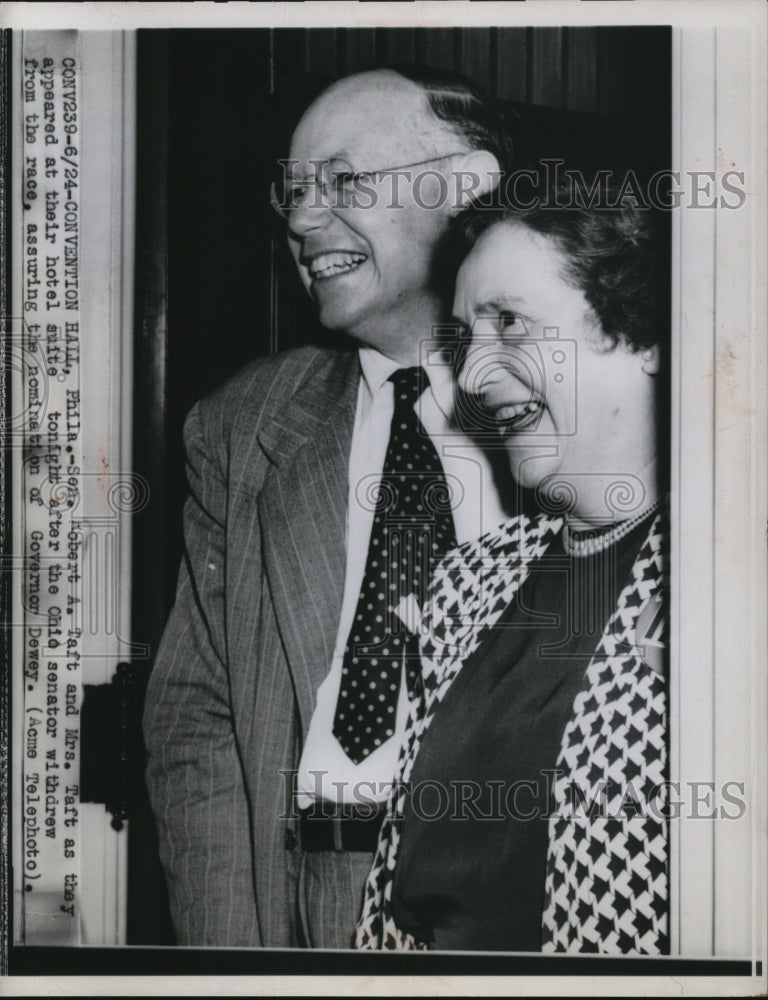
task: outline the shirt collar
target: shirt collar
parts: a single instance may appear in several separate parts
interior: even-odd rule
[[[362,346],[358,349],[362,375],[362,380],[369,404],[386,384],[390,376],[403,366],[370,346]],[[441,359],[436,359],[436,350],[430,356],[426,371],[435,402],[446,418],[450,419],[454,409],[455,389],[451,364]]]
[[[394,360],[384,355],[375,349],[367,346],[362,346],[358,349],[363,381],[371,401],[387,382],[390,376],[402,366]]]

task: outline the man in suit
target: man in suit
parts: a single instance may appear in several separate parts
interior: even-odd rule
[[[454,425],[452,371],[431,347],[434,327],[447,319],[451,277],[438,272],[436,250],[452,213],[497,182],[504,144],[491,108],[465,81],[443,72],[377,70],[342,79],[321,94],[299,122],[273,203],[287,220],[289,245],[324,326],[350,336],[350,349],[307,348],[257,361],[192,409],[185,428],[190,494],[185,509],[185,550],[176,600],[150,679],[145,716],[149,783],[178,942],[194,945],[350,948],[376,838],[408,711],[407,651],[387,647],[398,640],[389,602],[377,647],[363,655],[354,624],[383,622],[377,606],[364,600],[365,589],[393,569],[389,550],[378,566],[376,544],[387,545],[378,481],[407,481],[415,447],[418,478],[453,498],[440,528],[430,528],[433,550],[477,536],[505,518],[487,459]],[[363,725],[348,709],[361,687],[372,688]],[[404,384],[420,366],[414,398]],[[378,648],[388,657],[389,674],[379,669]],[[412,506],[408,521],[418,521],[423,507]]]

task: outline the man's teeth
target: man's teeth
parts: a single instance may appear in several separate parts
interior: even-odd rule
[[[308,269],[312,279],[323,279],[354,269],[367,259],[365,255],[347,252],[333,252],[320,255],[310,262]]]
[[[543,404],[538,401],[531,400],[526,402],[504,406],[497,410],[494,416],[502,432],[513,430],[519,430],[532,424],[538,420]]]

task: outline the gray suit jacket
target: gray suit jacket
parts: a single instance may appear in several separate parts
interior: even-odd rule
[[[297,945],[296,898],[299,859],[289,782],[315,705],[315,693],[330,667],[341,605],[345,571],[345,524],[348,495],[348,462],[360,373],[357,353],[307,348],[253,363],[191,411],[184,430],[191,492],[185,507],[185,550],[176,599],[150,678],[145,711],[149,792],[157,820],[174,921],[180,944],[283,947]]]

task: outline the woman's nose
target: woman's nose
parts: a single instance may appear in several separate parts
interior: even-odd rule
[[[485,329],[478,323],[473,329],[471,340],[465,354],[458,380],[459,387],[466,393],[478,396],[482,395],[485,382],[494,374],[498,375],[502,360],[503,349],[500,345],[497,337],[492,330]]]

